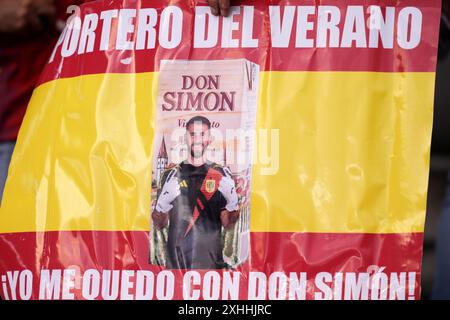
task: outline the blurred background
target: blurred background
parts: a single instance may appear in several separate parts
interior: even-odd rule
[[[445,201],[446,190],[449,188],[448,175],[450,168],[450,74],[450,42],[449,1],[444,1],[443,6],[443,13],[441,21],[439,52],[439,58],[436,77],[435,102],[434,124],[431,153],[431,162],[426,223],[425,231],[424,250],[422,272],[422,299],[429,299],[432,297],[433,281],[439,281],[436,277],[436,272],[438,264],[437,245],[438,238],[440,241],[439,227],[444,230],[447,226],[450,234],[450,223],[443,221],[443,217],[444,210],[449,211],[450,202]],[[447,235],[446,253],[448,261],[450,258],[450,243]],[[447,260],[447,264],[440,269],[443,269],[446,265],[448,273],[450,273],[450,266]],[[446,299],[450,299],[449,295]]]

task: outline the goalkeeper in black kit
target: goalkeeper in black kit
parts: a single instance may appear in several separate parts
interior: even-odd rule
[[[160,180],[158,187],[156,206],[152,214],[152,219],[156,228],[161,229],[169,225],[167,246],[166,267],[170,269],[221,269],[226,267],[223,258],[222,227],[228,228],[234,224],[239,216],[239,207],[235,184],[229,169],[207,160],[206,155],[206,150],[211,141],[210,129],[212,123],[206,118],[199,115],[189,120],[186,125],[188,152],[188,159],[165,171]]]

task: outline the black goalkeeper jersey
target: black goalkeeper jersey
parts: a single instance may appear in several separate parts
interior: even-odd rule
[[[225,267],[223,259],[222,225],[220,215],[226,204],[226,200],[218,190],[221,178],[225,175],[222,166],[209,162],[199,167],[193,166],[186,161],[164,172],[158,190],[158,195],[171,172],[178,177],[181,194],[172,202],[173,208],[169,212],[169,227],[167,247],[166,265],[167,269],[220,269]]]

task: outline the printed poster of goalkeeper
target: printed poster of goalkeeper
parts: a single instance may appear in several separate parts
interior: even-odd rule
[[[248,260],[250,241],[250,201],[252,158],[256,117],[259,66],[245,59],[214,61],[184,60],[161,60],[158,89],[156,127],[153,148],[150,238],[150,263],[172,269],[233,269]]]

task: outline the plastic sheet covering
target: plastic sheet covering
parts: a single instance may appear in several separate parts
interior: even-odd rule
[[[12,160],[0,213],[0,295],[5,299],[419,299],[420,295],[420,274],[427,191],[440,0],[364,1],[355,0],[299,1],[235,1],[228,18],[214,17],[204,1],[123,1],[92,1],[78,8],[70,18],[45,69],[28,108]]]

